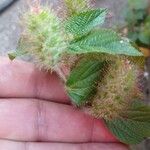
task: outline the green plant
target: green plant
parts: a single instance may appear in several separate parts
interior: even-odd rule
[[[80,108],[85,108],[84,110],[98,119],[103,118],[105,121],[108,127],[117,137],[121,141],[128,144],[135,144],[140,142],[146,137],[150,136],[150,107],[145,105],[142,101],[143,95],[140,83],[141,83],[140,77],[143,71],[144,55],[133,46],[132,46],[129,40],[120,36],[115,32],[110,29],[98,28],[97,26],[103,24],[107,13],[107,9],[94,9],[89,7],[85,10],[83,6],[85,3],[80,0],[73,1],[69,0],[66,0],[66,4],[69,9],[68,16],[65,20],[61,21],[51,9],[40,8],[37,12],[31,12],[26,14],[24,18],[24,30],[19,43],[17,51],[8,55],[12,61],[16,56],[20,56],[22,54],[29,54],[34,56],[37,61],[37,66],[46,70],[56,71],[61,78],[67,92],[70,97],[73,104]],[[81,9],[74,7],[70,7],[74,2],[81,3]],[[64,71],[64,66],[67,68],[67,71]]]
[[[150,44],[150,27],[149,29],[150,23],[149,5],[149,1],[147,0],[128,0],[128,6],[126,10],[125,17],[125,18],[127,22],[127,27],[128,31],[127,36],[132,40],[139,46],[141,47],[145,47],[149,48]]]

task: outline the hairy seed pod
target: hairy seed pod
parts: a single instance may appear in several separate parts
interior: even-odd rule
[[[37,63],[39,68],[44,68],[45,70],[49,70],[54,68],[57,64],[60,61],[61,57],[65,51],[67,46],[68,37],[65,33],[60,20],[59,19],[51,9],[42,9],[35,12],[31,12],[25,15],[24,20],[24,29],[19,45],[22,50],[27,52],[28,53],[33,55],[36,60]]]
[[[103,80],[99,83],[96,96],[95,96],[93,101],[92,103],[92,107],[90,111],[94,117],[99,118],[103,118],[108,120],[119,117],[119,114],[123,111],[125,111],[132,101],[136,99],[142,98],[142,91],[140,90],[139,81],[140,70],[137,65],[132,64],[129,60],[125,59],[120,59],[118,58],[112,65],[111,63],[108,70],[107,70]]]
[[[75,14],[81,12],[85,11],[92,7],[92,5],[91,0],[65,0],[65,2],[67,10],[67,16],[70,16]]]

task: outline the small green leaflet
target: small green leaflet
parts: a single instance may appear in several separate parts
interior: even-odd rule
[[[111,30],[107,29],[100,29],[95,31],[94,31],[83,37],[71,42],[68,48],[68,50],[70,53],[74,53],[78,54],[95,52],[111,54],[115,55],[118,54],[126,55],[131,56],[142,56],[142,53],[141,53],[137,50],[130,44],[128,40],[123,39],[115,32]]]
[[[150,106],[148,106],[140,102],[138,102],[136,101],[131,107],[131,108],[122,114],[122,118],[118,119],[115,119],[110,121],[106,121],[107,124],[109,128],[120,141],[127,144],[137,144],[141,142],[145,138],[150,136]]]
[[[96,26],[104,23],[105,18],[106,14],[106,9],[97,9],[95,10],[90,10],[74,15],[68,19],[65,25],[66,31],[70,32],[71,33],[75,36],[81,36],[88,33],[89,32]]]
[[[95,94],[96,90],[97,80],[99,80],[101,76],[101,72],[103,67],[104,67],[105,62],[101,62],[97,60],[88,60],[90,61],[81,60],[78,65],[74,68],[69,77],[66,84],[66,87],[68,94],[73,102],[75,104],[78,106],[82,106],[86,104],[93,94]]]
[[[14,60],[15,58],[26,54],[27,52],[19,50],[16,51],[11,53],[8,53],[8,56],[10,60]]]

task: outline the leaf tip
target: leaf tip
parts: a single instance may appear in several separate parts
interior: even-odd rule
[[[15,53],[8,53],[8,56],[11,61],[12,61],[17,57],[13,54]]]

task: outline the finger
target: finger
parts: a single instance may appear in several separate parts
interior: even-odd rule
[[[43,71],[38,71],[40,70],[36,69],[34,65],[26,62],[16,60],[14,61],[10,61],[10,60],[6,58],[0,57],[0,97],[21,97],[21,98],[25,97],[47,99],[55,101],[65,102],[69,101],[67,96],[66,95],[63,85],[60,81],[55,73],[47,73]]]
[[[0,149],[3,150],[128,150],[127,146],[123,145],[124,144],[114,143],[108,143],[110,144],[102,143],[92,143],[76,144],[60,143],[40,143],[34,142],[36,143],[28,142],[16,142],[0,140]]]
[[[67,142],[92,142],[90,141],[99,142],[116,142],[116,140],[106,127],[103,121],[101,120],[94,119],[82,112],[81,112],[69,105],[60,104],[46,101],[42,101],[33,99],[28,100],[22,99],[4,100],[0,100],[0,138],[16,140],[23,141],[44,141]]]

